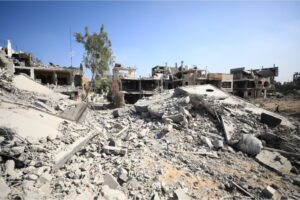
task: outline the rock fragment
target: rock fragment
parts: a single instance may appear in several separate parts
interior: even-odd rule
[[[164,109],[162,105],[158,104],[154,104],[149,106],[148,107],[148,112],[152,115],[150,116],[156,117],[162,118],[160,117],[162,117],[164,113]]]
[[[293,179],[293,183],[298,186],[300,187],[300,176],[297,176],[297,177]]]
[[[279,200],[280,200],[281,196],[280,195],[273,187],[269,186],[267,186],[262,192],[263,197],[270,199]]]
[[[127,200],[126,196],[125,195],[122,191],[118,190],[112,189],[106,185],[102,186],[102,191],[101,189],[102,197],[101,199],[106,200]]]
[[[266,151],[268,150],[262,150],[257,156],[256,154],[256,159],[261,163],[271,168],[280,174],[289,174],[292,168],[292,166],[289,160],[283,156],[276,152]]]
[[[110,187],[108,188],[115,189],[116,189],[120,187],[120,186],[115,177],[112,175],[108,173],[104,174],[104,180],[103,185],[106,185]]]
[[[275,127],[279,125],[280,124],[282,120],[278,118],[274,115],[269,113],[269,114],[263,112],[262,114],[261,112],[261,122],[266,124],[271,127]]]
[[[125,114],[126,113],[124,108],[118,108],[114,109],[112,113],[115,118],[124,116]]]
[[[11,148],[11,153],[14,155],[19,155],[23,153],[25,149],[25,146],[15,146]]]
[[[104,152],[108,154],[114,154],[124,156],[127,152],[127,150],[123,148],[119,147],[111,146],[104,146],[103,149]]]
[[[119,177],[118,178],[124,182],[126,182],[128,179],[128,173],[124,168],[120,168],[119,171]]]
[[[208,146],[208,147],[212,149],[213,147],[213,145],[211,141],[208,137],[202,136],[201,137],[202,142]]]
[[[42,184],[50,183],[52,179],[53,178],[51,174],[47,172],[43,173],[39,178],[39,183]]]
[[[141,139],[145,137],[149,132],[149,129],[148,128],[144,128],[139,132],[138,133],[138,138]]]
[[[171,124],[165,124],[163,130],[164,133],[169,133],[173,131],[173,125]]]
[[[10,188],[2,178],[1,176],[0,178],[0,199],[7,199],[7,197],[10,192]]]
[[[35,181],[39,178],[38,177],[36,174],[27,174],[25,177],[25,179]]]
[[[261,150],[263,146],[262,147],[262,142],[257,138],[253,135],[249,134],[243,134],[238,144],[238,147],[241,151],[250,155],[257,155]]]
[[[15,163],[14,160],[7,160],[5,164],[5,173],[9,175],[12,175],[14,172],[15,167]]]
[[[184,117],[184,115],[180,113],[176,114],[170,115],[163,115],[162,117],[165,121],[165,118],[171,119],[174,123],[179,123],[183,121]]]
[[[186,193],[183,189],[178,189],[174,191],[175,194],[177,198],[177,200],[190,200],[191,199]]]
[[[217,139],[213,141],[213,144],[216,149],[223,149],[224,145],[223,140]]]

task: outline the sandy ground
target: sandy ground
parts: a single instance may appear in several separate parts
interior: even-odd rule
[[[279,104],[279,113],[282,114],[295,117],[300,118],[300,97],[292,96],[286,96],[282,98],[269,98],[265,99],[261,98],[251,100],[252,103],[257,104],[266,109],[274,112],[275,110],[276,112],[276,108]]]

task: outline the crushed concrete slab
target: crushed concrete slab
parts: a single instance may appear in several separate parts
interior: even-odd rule
[[[261,163],[271,168],[277,172],[281,174],[289,174],[292,168],[292,166],[289,160],[278,153],[265,150],[262,150],[257,156],[256,154],[256,159]]]
[[[137,101],[134,105],[135,108],[137,112],[148,112],[148,106],[156,104],[160,102],[162,102],[166,99],[170,98],[173,94],[173,90],[170,90],[170,93],[163,96],[158,96],[158,95],[150,97],[146,99],[141,99]]]
[[[189,96],[190,97],[190,101],[194,101],[198,98],[195,98],[200,95],[211,97],[213,97],[217,99],[223,99],[229,97],[229,94],[219,89],[212,85],[206,84],[208,85],[191,86],[187,86],[178,88],[178,91],[182,92]]]
[[[7,127],[12,129],[16,131],[20,136],[25,137],[39,138],[48,136],[52,137],[56,137],[59,133],[58,128],[60,123],[64,121],[62,118],[43,112],[34,109],[21,107],[17,105],[3,102],[0,109],[0,126]]]
[[[55,110],[44,103],[40,101],[35,101],[35,103],[34,101],[35,105],[46,110],[47,111],[51,113],[56,114],[56,111]]]
[[[68,107],[68,109],[67,109],[60,115],[62,118],[77,122],[83,120],[84,116],[85,117],[84,113],[86,110],[88,106],[88,104],[86,103],[79,103]]]
[[[108,173],[107,172],[104,176],[104,180],[103,185],[106,185],[110,187],[108,188],[115,189],[116,189],[120,187],[120,186],[115,177],[112,175]]]
[[[280,124],[282,120],[274,115],[273,115],[269,113],[263,113],[265,112],[261,113],[261,122],[266,124],[271,127],[275,127],[279,125],[280,125]]]
[[[221,119],[221,121],[225,137],[226,141],[230,144],[233,142],[231,140],[234,134],[235,126],[227,116],[222,116]]]
[[[21,74],[22,75],[18,75],[14,76],[13,81],[13,85],[17,88],[21,90],[25,90],[31,92],[33,92],[49,96],[49,97],[59,99],[68,99],[69,97],[65,95],[58,93],[57,93],[50,89],[36,82],[29,77],[25,75]]]
[[[96,133],[90,132],[92,133],[87,134],[87,136],[79,138],[72,144],[68,146],[62,151],[58,152],[55,157],[55,163],[53,167],[53,170],[56,170],[63,166],[75,153],[81,149],[88,143],[90,139],[96,136]]]

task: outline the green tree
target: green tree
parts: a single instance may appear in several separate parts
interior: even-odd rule
[[[104,31],[104,25],[102,24],[100,28],[100,32],[91,34],[89,32],[88,27],[85,27],[85,34],[77,33],[77,31],[74,35],[76,39],[76,41],[84,45],[85,51],[83,58],[83,62],[84,62],[86,68],[90,69],[92,73],[92,84],[94,87],[94,82],[97,75],[104,76],[107,71],[109,70],[109,66],[113,64],[114,61],[113,54],[111,46],[111,42],[108,36],[107,32]]]

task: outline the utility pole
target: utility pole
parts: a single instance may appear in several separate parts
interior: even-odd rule
[[[72,66],[72,60],[73,56],[72,45],[72,38],[71,27],[69,33],[70,31],[70,54],[71,68]]]

